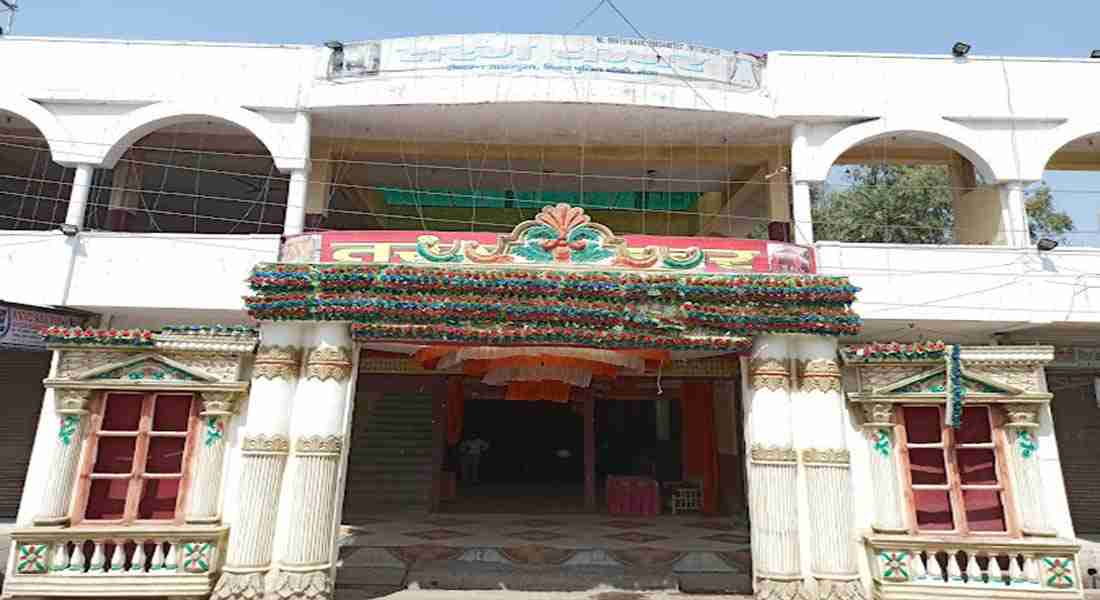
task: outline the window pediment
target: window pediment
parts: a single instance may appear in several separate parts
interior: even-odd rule
[[[220,381],[217,377],[203,371],[157,354],[150,353],[129,357],[124,360],[104,365],[75,374],[70,380],[89,382],[109,381],[135,383],[214,383]]]
[[[946,394],[946,367],[937,367],[874,389],[873,394],[877,396],[887,395],[930,394]],[[1002,396],[1014,396],[1023,394],[1025,390],[993,379],[984,375],[975,374],[964,367],[962,371],[962,382],[964,390],[967,395],[976,394],[986,394]]]

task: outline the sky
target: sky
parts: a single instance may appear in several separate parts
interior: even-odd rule
[[[741,2],[730,0],[615,0],[615,4],[646,37],[758,53],[781,50],[832,50],[944,54],[957,40],[971,43],[975,55],[1083,57],[1100,46],[1100,3],[1093,0],[1002,0],[836,1],[804,0]],[[163,0],[21,0],[13,31],[16,35],[318,44],[328,40],[354,41],[427,34],[495,32],[633,35],[630,26],[605,4],[581,22],[600,0],[463,0],[327,0],[310,3],[272,0],[194,0],[170,2]],[[1100,231],[1100,174],[1047,174],[1058,205],[1072,215],[1079,230]],[[1097,193],[1058,193],[1059,189],[1093,190]]]

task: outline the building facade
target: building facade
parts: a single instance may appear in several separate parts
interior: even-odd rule
[[[18,496],[4,586],[7,596],[331,597],[344,580],[370,586],[397,572],[401,583],[435,563],[595,569],[595,578],[657,573],[661,584],[755,593],[758,598],[1081,598],[1100,565],[1088,539],[1100,532],[1099,479],[1088,441],[1099,420],[1097,247],[1036,248],[1026,210],[1027,190],[1050,170],[1090,170],[1100,164],[1092,139],[1100,127],[1089,102],[1097,61],[777,52],[765,57],[686,45],[611,38],[493,34],[292,47],[0,37],[5,87],[0,93],[0,295],[0,388],[10,401],[12,466],[26,475],[0,498]],[[853,243],[816,238],[811,200],[839,165],[925,164],[944,170],[954,223],[941,244]],[[16,322],[51,326],[43,336],[4,337]],[[921,228],[883,218],[866,227]],[[64,79],[42,64],[66,65]]]

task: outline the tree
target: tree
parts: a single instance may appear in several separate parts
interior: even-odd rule
[[[954,242],[953,192],[947,168],[935,165],[907,166],[901,164],[847,167],[843,188],[826,193],[813,189],[812,203],[815,238],[851,242],[880,242],[910,244],[944,244]],[[1056,237],[1074,229],[1070,216],[1054,207],[1052,193],[1045,183],[1028,192],[1025,199],[1031,238]]]
[[[1028,226],[1031,239],[1034,242],[1043,237],[1049,237],[1060,238],[1064,234],[1074,229],[1072,218],[1064,212],[1055,209],[1053,201],[1053,195],[1049,187],[1045,182],[1041,182],[1038,186],[1028,192],[1025,201],[1026,211],[1028,218]]]
[[[953,201],[947,169],[940,166],[873,165],[846,168],[844,188],[826,193],[817,192],[812,199],[815,238],[821,239],[856,242],[877,242],[919,244],[943,244],[952,241]]]

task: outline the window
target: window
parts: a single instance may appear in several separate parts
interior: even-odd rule
[[[196,428],[197,416],[193,395],[174,393],[105,393],[92,413],[91,434],[81,475],[82,493],[75,522],[83,520],[122,523],[137,521],[176,521],[182,516],[181,503],[187,477],[187,468],[190,451],[190,432]]]
[[[919,532],[974,534],[1014,533],[1006,515],[1005,489],[998,430],[992,410],[986,406],[964,406],[960,427],[956,430],[944,424],[944,406],[905,406],[902,411],[902,438],[911,492],[911,519]]]

